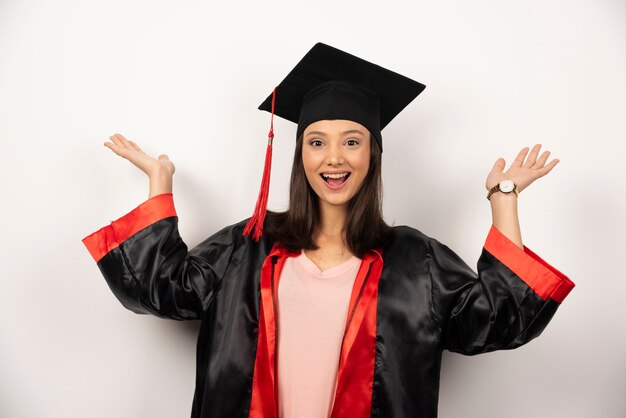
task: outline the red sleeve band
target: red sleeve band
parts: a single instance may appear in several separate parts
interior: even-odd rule
[[[492,224],[485,243],[484,248],[505,265],[524,281],[534,291],[545,301],[549,297],[560,304],[569,293],[573,289],[575,285],[568,277],[548,263],[524,245],[522,250]]]
[[[145,201],[128,213],[115,221],[82,239],[82,241],[96,262],[131,236],[146,227],[158,221],[168,217],[176,216],[172,193],[165,193],[154,196]]]

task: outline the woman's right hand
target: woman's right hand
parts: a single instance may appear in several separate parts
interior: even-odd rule
[[[157,159],[149,156],[142,151],[134,142],[127,139],[120,134],[116,134],[109,137],[112,142],[105,142],[104,145],[109,148],[118,155],[128,160],[151,178],[159,176],[173,176],[175,169],[174,163],[164,154],[159,155]]]

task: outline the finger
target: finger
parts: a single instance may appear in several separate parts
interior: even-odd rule
[[[122,141],[119,134],[115,134],[109,138],[114,143],[110,143],[109,149],[110,148],[118,155],[126,158],[129,150],[132,150],[132,147]]]
[[[535,169],[539,169],[543,167],[544,167],[545,164],[547,159],[550,154],[550,151],[545,151],[541,156],[536,162],[532,168]]]
[[[123,152],[123,148],[116,144],[112,142],[105,142],[104,145],[105,146],[110,149],[116,154],[122,156]]]
[[[537,156],[541,147],[541,144],[536,144],[532,149],[525,164],[523,166],[527,168],[529,168],[533,167],[537,159]]]
[[[529,149],[528,147],[524,147],[518,154],[511,167],[521,167],[527,154]]]
[[[549,172],[561,161],[557,159],[553,159],[549,164],[542,168],[538,170],[539,176],[540,177],[541,177],[549,173]]]
[[[115,134],[109,137],[109,138],[116,146],[120,147],[124,147],[124,145],[117,135],[118,134]]]
[[[494,172],[501,173],[503,172],[506,165],[505,159],[501,157],[497,159],[493,166],[491,171]]]
[[[111,138],[114,143],[121,149],[132,149],[132,148],[126,139],[120,134],[114,134]]]
[[[134,149],[138,151],[143,153],[143,152],[136,143],[130,140],[128,140],[128,141],[132,147]]]
[[[116,134],[116,135],[125,146],[129,148],[133,148],[129,141],[122,135],[120,134]]]

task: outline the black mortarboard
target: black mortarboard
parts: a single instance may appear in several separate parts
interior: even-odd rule
[[[296,137],[303,133],[308,125],[319,120],[342,119],[351,120],[365,126],[377,142],[382,152],[382,139],[381,130],[415,98],[424,90],[425,85],[399,74],[318,41],[258,108],[272,113],[272,118],[262,184],[254,215],[247,224],[243,235],[248,235],[251,229],[255,227],[254,237],[258,240],[262,234],[262,225],[264,220],[269,186],[273,132],[273,114],[298,124]]]
[[[319,120],[330,119],[348,119],[359,123],[366,127],[378,142],[382,151],[382,137],[380,131],[416,97],[424,90],[425,85],[399,74],[328,45],[318,41],[275,89],[276,99],[274,114],[298,124],[297,138],[309,124]],[[272,94],[259,106],[259,110],[272,111]]]

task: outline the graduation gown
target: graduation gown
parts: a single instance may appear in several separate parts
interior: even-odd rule
[[[365,253],[353,287],[338,367],[338,381],[331,418],[402,417],[436,418],[437,412],[441,359],[443,349],[467,355],[517,348],[540,335],[574,285],[572,281],[525,246],[523,251],[492,225],[477,263],[477,274],[450,248],[416,229],[406,226],[394,226],[394,239],[385,246]],[[224,228],[189,250],[180,236],[172,192],[150,198],[125,215],[82,239],[113,293],[125,308],[137,313],[178,320],[196,319],[201,321],[197,344],[196,385],[191,414],[192,418],[277,418],[277,341],[280,337],[280,302],[277,297],[281,270],[287,257],[297,256],[266,237],[257,242],[241,235],[247,219]]]

